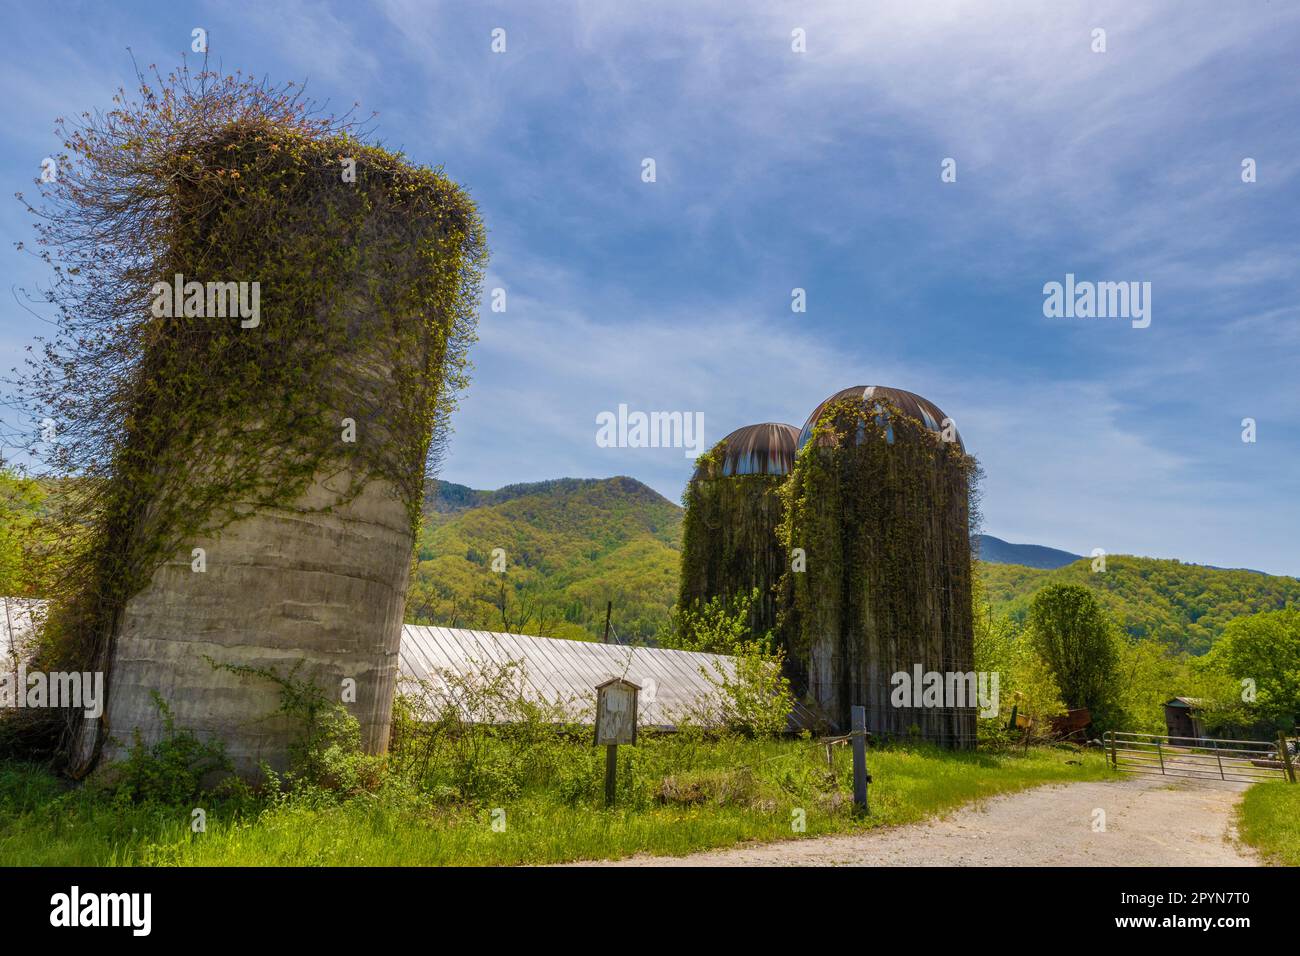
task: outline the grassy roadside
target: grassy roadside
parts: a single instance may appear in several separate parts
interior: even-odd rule
[[[440,802],[396,779],[378,792],[334,801],[313,793],[268,799],[247,796],[198,802],[206,816],[206,832],[192,833],[195,806],[134,803],[85,787],[69,788],[45,770],[28,764],[0,763],[0,865],[474,865],[533,864],[628,856],[636,853],[681,854],[753,840],[766,841],[844,832],[917,821],[975,800],[1046,783],[1102,779],[1108,772],[1100,755],[1037,747],[1024,754],[957,754],[920,746],[870,751],[872,815],[862,819],[851,813],[850,755],[838,748],[833,773],[828,770],[824,749],[811,741],[748,740],[694,741],[665,738],[626,750],[619,809],[604,811],[598,796],[602,761],[592,748],[583,748],[581,770],[567,779],[542,781],[500,801]]]
[[[1248,789],[1237,809],[1239,834],[1244,842],[1257,849],[1268,862],[1278,865],[1300,866],[1300,786],[1282,780],[1255,784]]]

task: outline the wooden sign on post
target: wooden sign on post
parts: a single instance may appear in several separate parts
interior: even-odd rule
[[[597,700],[594,743],[598,746],[605,745],[607,749],[606,760],[605,801],[607,807],[614,805],[616,790],[617,748],[619,744],[635,745],[637,726],[637,705],[640,686],[621,678],[615,678],[596,686]]]

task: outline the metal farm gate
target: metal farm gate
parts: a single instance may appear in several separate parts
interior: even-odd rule
[[[1295,761],[1288,750],[1285,737],[1280,734],[1277,742],[1180,737],[1150,734],[1107,731],[1104,741],[1112,767],[1121,771],[1191,778],[1251,782],[1281,778],[1296,783]]]

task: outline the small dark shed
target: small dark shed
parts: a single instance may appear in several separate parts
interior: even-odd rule
[[[1198,739],[1204,736],[1197,713],[1201,703],[1199,698],[1175,697],[1165,703],[1164,708],[1168,736],[1194,739]]]

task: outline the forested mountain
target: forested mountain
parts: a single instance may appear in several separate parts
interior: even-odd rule
[[[682,509],[643,484],[626,476],[607,479],[562,479],[483,492],[452,484],[441,484],[428,498],[407,614],[407,621],[519,631],[547,636],[598,638],[603,631],[607,601],[613,601],[613,630],[621,641],[652,638],[676,597]]]
[[[1108,555],[1104,571],[1093,572],[1090,558],[1053,570],[987,563],[980,566],[986,594],[996,611],[1023,622],[1034,592],[1049,583],[1076,583],[1089,587],[1130,636],[1140,639],[1154,639],[1171,648],[1201,654],[1208,650],[1230,619],[1238,616],[1300,604],[1300,578],[1267,575],[1247,570],[1228,570],[1161,559]]]

